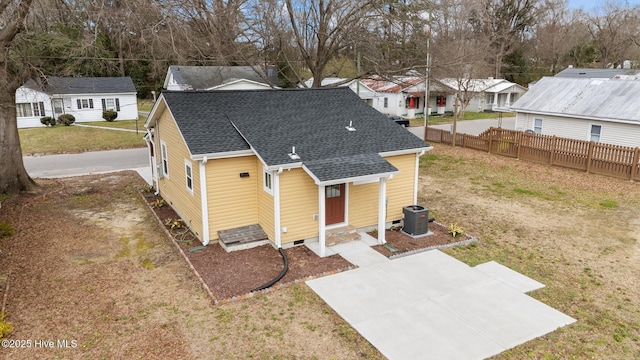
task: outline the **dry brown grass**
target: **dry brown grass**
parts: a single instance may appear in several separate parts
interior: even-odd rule
[[[537,358],[542,359],[592,358],[627,359],[640,357],[640,244],[640,184],[631,182],[515,160],[472,150],[439,145],[422,160],[420,200],[428,206],[437,220],[446,223],[456,222],[480,239],[479,246],[453,249],[446,252],[472,265],[494,260],[548,285],[544,289],[534,292],[532,296],[577,319],[577,323],[498,355],[499,359]]]

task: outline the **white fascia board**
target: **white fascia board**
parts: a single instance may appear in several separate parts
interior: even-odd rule
[[[379,153],[380,156],[385,157],[403,155],[425,152],[432,150],[434,148],[431,146],[427,146],[425,147],[417,148],[413,148],[409,149],[392,151]]]
[[[369,175],[360,176],[323,181],[319,180],[307,167],[303,165],[302,167],[309,176],[314,180],[315,184],[322,186],[326,186],[345,183],[358,182],[364,182],[378,179],[383,177],[387,178],[391,176],[394,176],[400,172],[398,171],[394,171],[390,172],[373,174]]]
[[[164,97],[162,93],[161,93],[151,110],[147,119],[144,124],[144,126],[148,128],[152,121],[155,117],[155,113],[157,112],[161,102],[164,103]],[[166,108],[166,103],[165,106]]]
[[[566,114],[549,112],[539,111],[526,110],[518,109],[511,107],[511,112],[514,112],[522,114],[526,114],[541,115],[561,117],[574,119],[579,120],[601,121],[618,123],[636,125],[640,125],[640,121],[636,120],[625,120],[621,119],[605,118],[590,116],[585,116],[577,114]]]
[[[249,149],[243,150],[223,152],[204,154],[191,155],[190,158],[195,161],[202,161],[205,157],[210,160],[213,159],[220,159],[237,157],[241,157],[254,155],[253,151]]]

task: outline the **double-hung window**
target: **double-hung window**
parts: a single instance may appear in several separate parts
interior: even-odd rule
[[[194,193],[193,184],[193,173],[192,166],[191,162],[185,159],[185,171],[186,189],[192,194]]]
[[[93,99],[89,99],[77,99],[77,108],[80,109],[92,109],[94,108]]]
[[[264,168],[263,175],[263,185],[264,191],[265,191],[270,194],[273,195],[273,172],[265,170]]]
[[[543,119],[539,118],[535,118],[534,121],[534,133],[538,134],[542,134],[542,125]]]
[[[168,155],[167,146],[165,142],[161,141],[161,159],[162,169],[163,175],[167,177],[169,176],[168,161]]]
[[[102,106],[103,110],[107,110],[120,111],[120,107],[119,98],[104,98],[106,99],[102,99]]]
[[[44,102],[36,102],[32,103],[16,103],[16,113],[17,117],[45,116]]]
[[[590,141],[599,142],[600,142],[602,126],[601,125],[597,125],[593,124],[590,127]]]

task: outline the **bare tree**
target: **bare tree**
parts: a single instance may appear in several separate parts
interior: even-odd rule
[[[28,77],[29,71],[16,56],[16,49],[20,43],[19,35],[24,29],[24,24],[30,10],[33,0],[12,1],[6,0],[0,3],[0,20],[3,25],[0,29],[0,47],[2,51],[0,58],[0,85],[2,89],[0,93],[0,194],[11,194],[30,189],[34,187],[35,183],[29,176],[24,167],[22,155],[17,128],[17,123],[15,99],[15,92]]]
[[[512,53],[518,44],[524,40],[524,37],[530,33],[532,26],[535,22],[538,9],[537,7],[539,0],[480,0],[473,9],[470,21],[477,33],[486,34],[491,40],[491,54],[494,59],[495,69],[495,77],[497,78],[501,76],[503,58]]]
[[[594,44],[598,51],[601,67],[613,67],[621,65],[624,60],[628,60],[632,46],[637,35],[637,30],[640,23],[640,14],[637,8],[622,7],[612,2],[607,2],[604,6],[602,12],[598,11],[588,17],[587,24],[590,33]]]

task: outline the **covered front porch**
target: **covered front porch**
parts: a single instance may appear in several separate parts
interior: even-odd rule
[[[317,252],[320,257],[328,256],[327,246],[335,243],[332,237],[331,230],[348,228],[350,233],[357,233],[350,222],[351,211],[355,213],[358,206],[368,206],[368,204],[359,205],[358,200],[364,196],[370,198],[375,195],[373,187],[377,184],[377,223],[374,227],[379,231],[377,244],[384,244],[387,213],[387,182],[400,172],[379,154],[369,154],[317,161],[312,161],[303,165],[303,169],[311,176],[317,186],[318,196],[318,211],[317,215],[318,227],[318,239]]]

